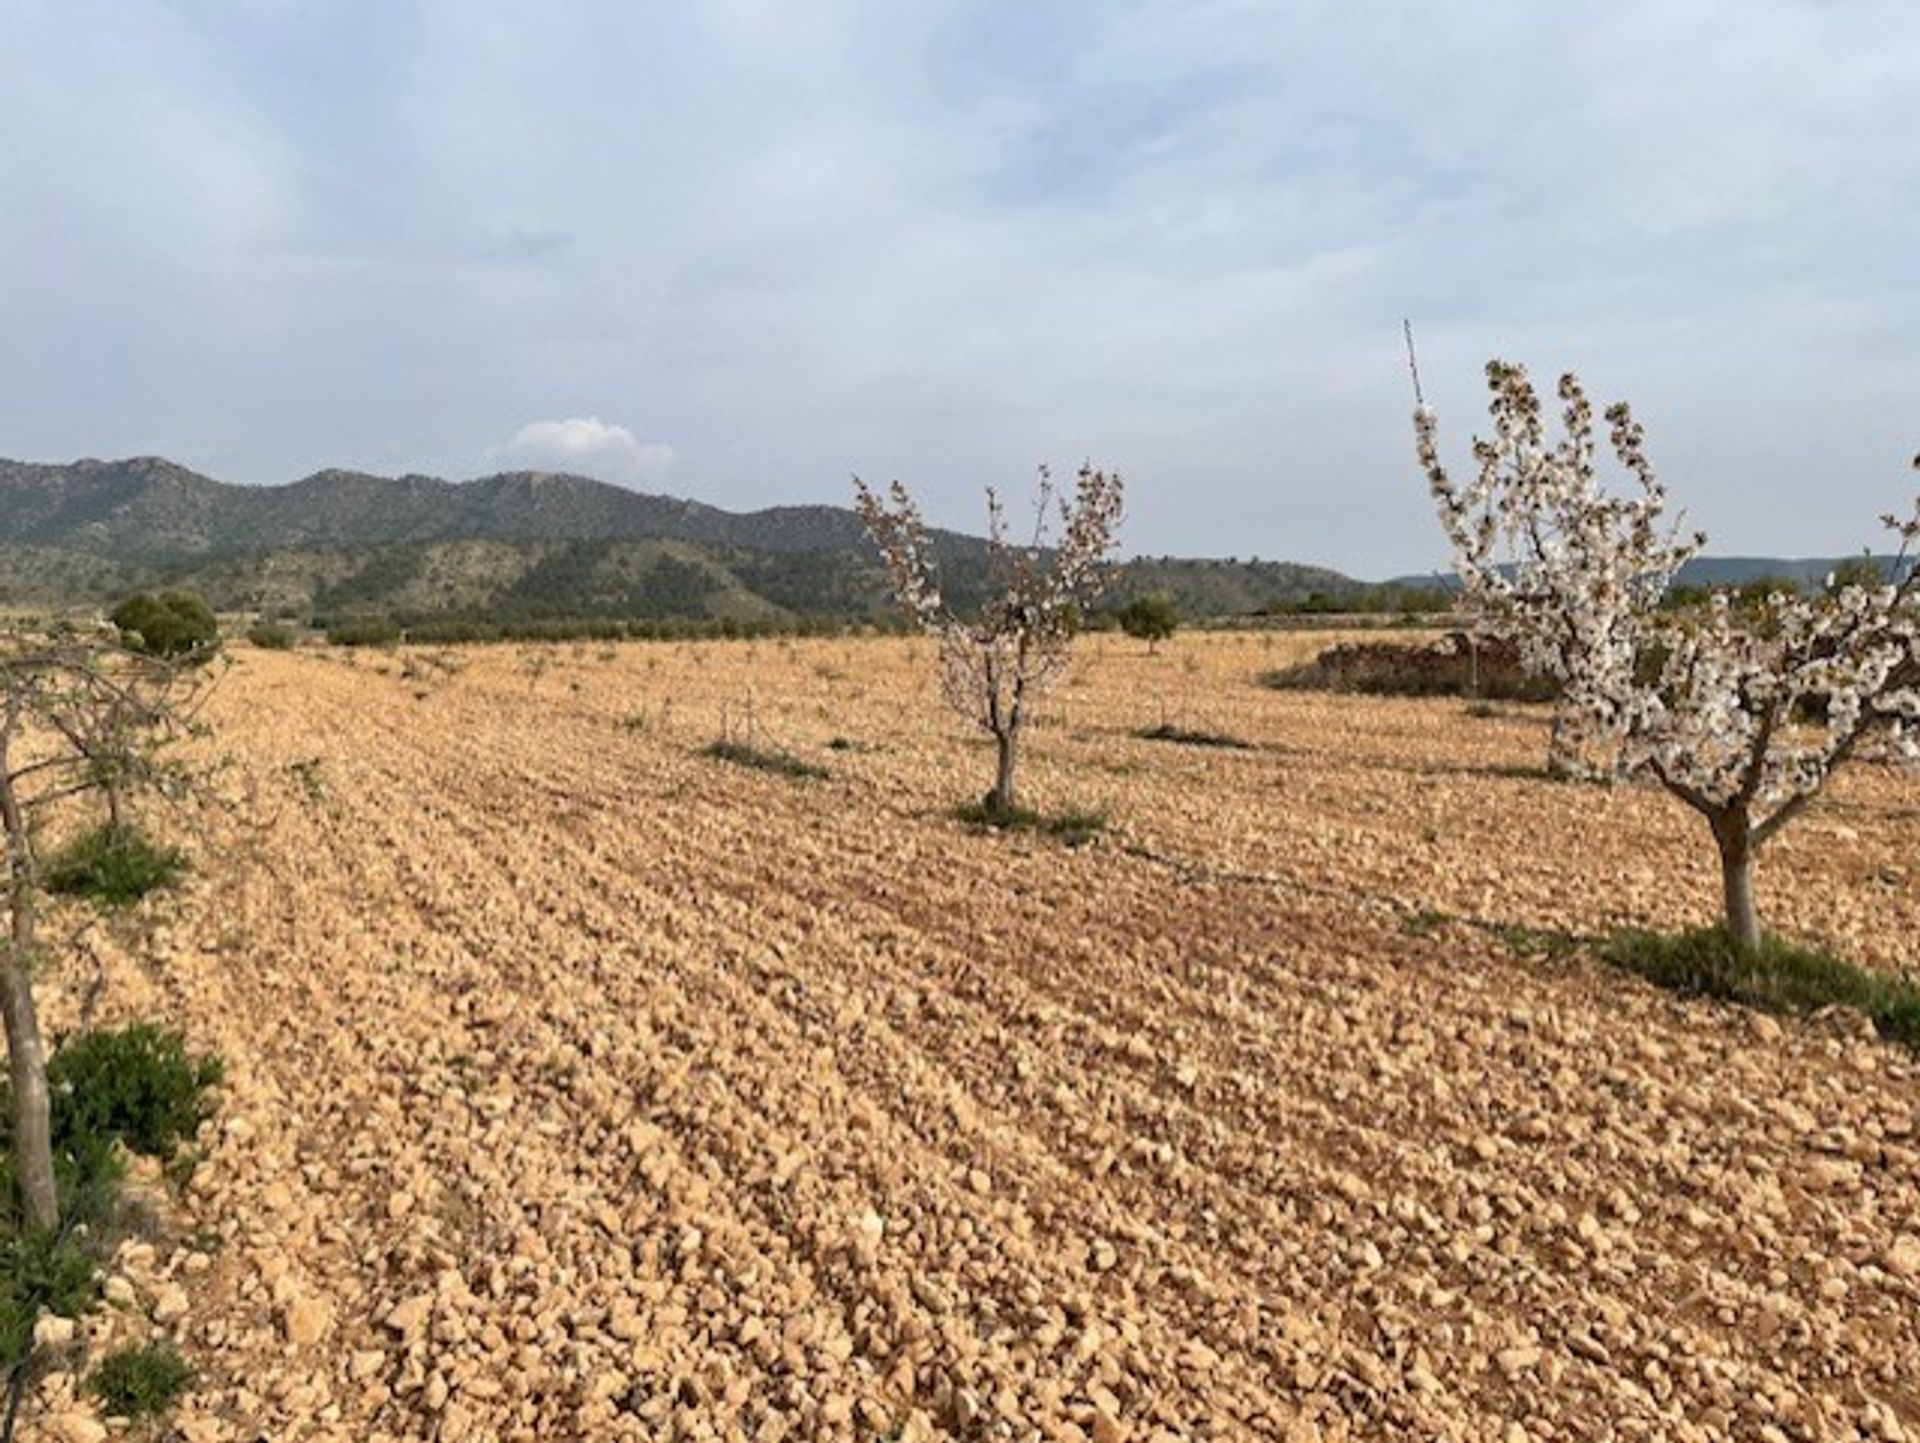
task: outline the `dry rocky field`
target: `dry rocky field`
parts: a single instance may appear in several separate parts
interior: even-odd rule
[[[970,831],[949,814],[990,780],[990,752],[938,703],[927,642],[872,640],[374,653],[244,651],[212,707],[227,803],[178,826],[197,867],[130,918],[94,921],[43,981],[51,1028],[69,1025],[99,968],[101,1014],[173,1022],[230,1070],[199,1169],[142,1242],[124,1247],[95,1336],[176,1335],[202,1375],[174,1424],[185,1440],[848,1439],[1920,1439],[1920,1061],[1840,1017],[1781,1022],[1672,994],[1499,928],[1675,927],[1711,919],[1717,884],[1704,829],[1661,795],[1544,782],[1538,713],[1266,691],[1254,679],[1333,637],[1182,637],[1155,656],[1115,637],[1092,640],[1033,740],[1025,783],[1035,805],[1104,807],[1111,824],[1091,845]],[[1881,967],[1920,963],[1920,788],[1861,766],[1761,861],[1772,926]],[[798,781],[702,756],[723,715],[831,771]],[[103,1436],[56,1373],[28,1430],[63,1440]],[[1135,738],[1161,719],[1245,738],[1244,751]]]

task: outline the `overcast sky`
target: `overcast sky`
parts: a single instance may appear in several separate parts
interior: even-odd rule
[[[1852,551],[1911,494],[1920,430],[1920,6],[1913,0],[1283,0],[1055,4],[1040,0],[554,0],[550,3],[0,0],[0,455],[46,460],[158,452],[225,479],[280,483],[329,465],[466,477],[509,466],[565,468],[730,506],[847,499],[849,472],[915,485],[936,521],[977,529],[979,488],[1092,457],[1129,477],[1130,550],[1316,560],[1370,576],[1433,566],[1441,550],[1412,454],[1400,317],[1414,318],[1427,385],[1458,463],[1484,412],[1479,370],[1491,354],[1582,373],[1600,398],[1634,400],[1666,478],[1722,553]]]

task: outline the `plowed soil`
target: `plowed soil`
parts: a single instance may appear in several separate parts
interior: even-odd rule
[[[190,880],[131,919],[98,922],[44,983],[57,1027],[101,968],[101,1013],[162,1017],[226,1058],[231,1079],[193,1181],[161,1210],[159,1242],[122,1255],[134,1305],[90,1325],[96,1337],[138,1334],[155,1302],[202,1376],[176,1422],[186,1439],[309,1439],[1795,1439],[1920,1437],[1920,1062],[1844,1017],[1776,1023],[1716,1002],[1678,999],[1524,932],[1710,921],[1717,885],[1704,828],[1660,795],[1547,782],[1540,712],[1265,691],[1254,678],[1333,639],[1091,640],[1025,760],[1034,805],[1105,808],[1109,827],[1089,845],[971,831],[950,814],[990,780],[991,752],[937,701],[928,644],[888,640],[378,654],[245,652],[212,708],[226,805],[200,809]],[[1761,861],[1762,902],[1774,927],[1879,967],[1920,966],[1920,787],[1861,765]],[[828,768],[826,780],[794,780],[703,756],[725,727]],[[34,1427],[79,1430],[87,1420],[56,1374]],[[1163,719],[1249,743],[1214,749],[1135,737]]]

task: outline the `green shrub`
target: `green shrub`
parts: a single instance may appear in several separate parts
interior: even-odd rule
[[[158,847],[130,826],[115,827],[109,824],[83,834],[51,860],[44,878],[47,889],[58,894],[84,896],[109,906],[124,906],[175,880],[186,867],[185,855],[174,849]]]
[[[1140,729],[1133,734],[1140,739],[1195,746],[1242,750],[1251,749],[1251,744],[1230,734],[1181,727],[1171,723],[1164,722],[1154,727]]]
[[[194,1381],[194,1371],[170,1344],[163,1342],[123,1348],[103,1358],[88,1380],[86,1389],[101,1401],[102,1410],[110,1415],[136,1419],[163,1414]]]
[[[1741,952],[1723,928],[1695,929],[1673,935],[1636,931],[1619,931],[1602,946],[1600,955],[1614,964],[1682,994],[1714,996],[1769,1011],[1804,1015],[1835,1004],[1856,1008],[1870,1018],[1881,1035],[1920,1052],[1920,986],[1904,978],[1868,971],[1818,951],[1768,937],[1755,953]]]
[[[0,1236],[0,1369],[9,1369],[30,1351],[35,1323],[44,1311],[76,1318],[96,1301],[95,1260],[89,1251],[72,1238],[39,1229],[23,1230],[10,1226]]]
[[[1127,636],[1148,642],[1150,650],[1175,634],[1181,621],[1179,609],[1173,597],[1166,592],[1151,592],[1134,597],[1115,613],[1119,627]]]
[[[784,751],[757,747],[749,744],[727,741],[716,741],[704,749],[704,754],[713,758],[797,779],[821,779],[829,775],[826,769]]]
[[[983,801],[956,808],[955,818],[978,830],[1034,831],[1055,837],[1071,848],[1083,845],[1107,827],[1107,818],[1103,812],[1073,807],[1058,814],[1045,814],[1024,807],[996,808]]]
[[[171,590],[157,594],[138,593],[123,600],[110,614],[109,620],[120,632],[124,646],[144,654],[163,657],[183,657],[211,649],[219,639],[218,620],[203,598],[192,592]]]
[[[258,648],[270,650],[290,650],[298,643],[299,633],[296,628],[282,623],[262,622],[250,628],[246,634],[249,643]]]
[[[166,1160],[195,1133],[208,1110],[204,1093],[223,1079],[223,1067],[216,1058],[190,1056],[179,1034],[147,1023],[136,1023],[122,1028],[93,1031],[79,1036],[58,1049],[48,1065],[48,1082],[53,1094],[57,1136],[110,1136],[137,1154]]]
[[[47,1067],[56,1189],[61,1205],[61,1228],[52,1232],[29,1227],[13,1161],[10,1088],[0,1079],[0,1370],[17,1363],[29,1350],[36,1319],[45,1311],[76,1317],[97,1300],[96,1275],[101,1239],[115,1215],[123,1172],[120,1148],[166,1161],[181,1156],[180,1144],[192,1136],[207,1111],[205,1091],[220,1080],[223,1070],[215,1058],[189,1056],[179,1036],[146,1023],[84,1034],[57,1048]],[[127,1364],[133,1378],[145,1377],[138,1364]]]

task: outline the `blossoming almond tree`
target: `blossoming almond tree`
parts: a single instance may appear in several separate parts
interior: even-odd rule
[[[1626,693],[1642,640],[1672,577],[1705,540],[1664,522],[1667,493],[1644,453],[1642,431],[1624,404],[1609,408],[1610,442],[1637,485],[1629,496],[1608,496],[1599,486],[1593,409],[1575,376],[1561,378],[1564,436],[1550,443],[1539,399],[1522,368],[1495,361],[1488,368],[1494,435],[1474,443],[1479,474],[1456,490],[1439,459],[1435,414],[1423,405],[1415,415],[1419,451],[1464,585],[1463,599],[1482,629],[1510,640],[1528,670],[1560,687],[1548,757],[1550,770],[1573,776],[1594,770],[1585,751],[1600,750],[1619,721],[1610,704]]]
[[[1035,699],[1065,668],[1077,610],[1093,601],[1106,584],[1105,563],[1114,549],[1124,504],[1120,476],[1088,465],[1079,469],[1072,498],[1056,496],[1049,470],[1040,467],[1034,532],[1025,546],[1012,540],[998,493],[988,489],[990,565],[997,590],[973,619],[956,616],[943,597],[932,543],[917,506],[901,482],[893,482],[884,500],[856,476],[857,511],[885,560],[893,589],[913,625],[937,638],[942,691],[951,706],[993,736],[997,745],[996,782],[982,803],[989,816],[1004,817],[1017,810],[1016,769],[1021,735]],[[1057,542],[1048,533],[1056,512],[1060,528]]]
[[[1912,554],[1920,535],[1920,501],[1911,519],[1882,518],[1899,539],[1891,574],[1875,584],[1841,584],[1817,599],[1782,591],[1741,612],[1718,594],[1698,614],[1662,615],[1656,605],[1676,570],[1705,540],[1661,528],[1666,494],[1645,456],[1642,431],[1623,404],[1607,411],[1613,449],[1638,486],[1624,499],[1603,494],[1597,479],[1591,410],[1576,378],[1562,377],[1565,437],[1550,445],[1525,369],[1495,361],[1488,368],[1495,436],[1474,446],[1481,474],[1465,487],[1453,484],[1439,458],[1435,415],[1422,404],[1414,418],[1420,459],[1451,541],[1467,604],[1491,630],[1516,642],[1527,667],[1562,684],[1555,747],[1560,764],[1592,775],[1652,778],[1706,819],[1721,862],[1725,927],[1737,947],[1751,952],[1762,936],[1752,877],[1756,852],[1805,807],[1870,734],[1883,733],[1895,758],[1920,763],[1920,569]]]

